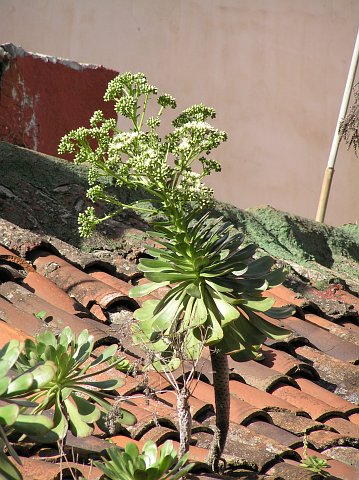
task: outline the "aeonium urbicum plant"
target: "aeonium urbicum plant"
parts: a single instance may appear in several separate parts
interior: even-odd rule
[[[14,434],[22,434],[32,437],[36,437],[47,434],[53,426],[52,419],[40,414],[35,415],[28,413],[29,408],[33,408],[34,404],[23,398],[35,391],[54,377],[56,373],[56,367],[54,363],[50,361],[35,365],[31,368],[22,373],[16,375],[10,371],[16,362],[24,345],[20,342],[16,340],[12,340],[0,349],[0,400],[1,404],[0,409],[0,477],[13,480],[22,480],[22,477],[18,469],[5,452],[5,446],[8,453],[17,463],[22,464],[8,437]]]
[[[91,355],[94,345],[94,338],[87,330],[83,330],[77,338],[68,326],[66,327],[57,338],[52,332],[46,331],[36,335],[35,340],[27,339],[25,343],[24,351],[20,354],[15,366],[20,371],[27,371],[42,362],[52,362],[56,368],[56,374],[47,382],[43,382],[29,398],[38,404],[32,413],[42,412],[54,406],[54,426],[49,433],[47,440],[54,440],[61,439],[66,435],[68,428],[78,437],[83,437],[91,434],[96,423],[103,424],[104,416],[112,409],[108,399],[114,396],[110,392],[124,384],[124,379],[108,379],[100,380],[93,378],[107,371],[121,361],[121,357],[114,361],[113,358],[117,350],[117,345],[111,345],[96,358],[91,359]],[[128,425],[135,424],[135,417],[125,409],[121,409],[121,413],[118,418],[118,423]]]
[[[188,459],[188,453],[179,458],[177,457],[177,453],[173,446],[172,442],[168,441],[158,449],[156,445],[153,441],[147,441],[143,446],[141,454],[136,444],[130,442],[126,444],[124,451],[122,452],[117,448],[112,448],[107,450],[110,459],[103,458],[101,462],[95,462],[95,465],[104,472],[104,480],[178,480],[183,477],[193,468],[194,464],[189,464],[185,465]]]
[[[229,378],[227,354],[238,360],[257,358],[259,347],[266,337],[281,338],[289,333],[262,316],[263,312],[274,319],[292,314],[292,309],[274,309],[273,300],[263,297],[262,292],[284,280],[283,270],[273,270],[273,261],[268,257],[253,261],[254,245],[243,248],[241,235],[229,224],[224,224],[220,219],[213,224],[208,217],[213,201],[213,190],[204,184],[204,177],[221,170],[220,164],[211,157],[211,152],[227,139],[226,133],[215,128],[208,122],[215,117],[215,110],[202,104],[194,105],[185,110],[172,121],[172,127],[163,138],[158,132],[165,108],[176,108],[175,98],[167,94],[158,95],[157,88],[149,84],[143,74],[124,73],[110,82],[104,98],[114,103],[115,112],[129,120],[129,131],[118,130],[116,119],[105,119],[101,111],[96,112],[91,119],[89,128],[81,127],[65,136],[61,141],[59,151],[74,153],[76,162],[89,164],[89,188],[87,195],[93,201],[104,201],[116,207],[107,215],[98,219],[93,206],[79,216],[80,234],[88,236],[98,224],[126,209],[152,214],[156,217],[149,235],[164,248],[148,248],[153,257],[141,260],[139,266],[150,283],[133,288],[131,295],[135,297],[147,294],[162,286],[171,287],[161,301],[149,300],[135,313],[134,340],[145,343],[147,349],[152,350],[157,368],[175,367],[179,362],[197,357],[205,345],[210,348],[214,377],[216,404],[216,430],[208,461],[217,469],[219,458],[224,447],[229,425]],[[148,194],[147,201],[139,201],[126,204],[106,191],[101,180],[104,175],[114,179],[117,186],[138,189]],[[147,117],[147,111],[150,100],[157,100],[158,115]],[[181,430],[181,451],[188,449],[188,427],[185,435]],[[180,344],[182,349],[180,358],[174,346]],[[179,418],[189,417],[179,410]],[[182,438],[187,438],[187,442],[183,448]],[[186,404],[181,397],[181,408]]]

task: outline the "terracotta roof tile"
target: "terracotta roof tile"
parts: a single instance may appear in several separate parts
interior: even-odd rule
[[[336,395],[330,392],[322,387],[311,381],[305,378],[296,378],[296,381],[302,392],[304,392],[330,405],[334,408],[344,413],[348,414],[352,413],[359,412],[359,406],[355,405]]]
[[[328,354],[337,359],[345,362],[356,363],[359,359],[359,351],[358,347],[350,342],[346,341],[311,323],[291,316],[290,318],[286,319],[281,322],[285,327],[308,339],[311,344],[316,348],[321,351]]]
[[[191,413],[194,420],[198,418],[198,417],[202,416],[206,413],[213,414],[214,412],[213,404],[211,403],[211,399],[207,399],[207,401],[203,401],[193,396],[191,396],[189,400]],[[160,401],[161,401],[175,409],[177,401],[175,393],[172,391],[167,391],[160,393],[156,394]]]
[[[263,391],[269,391],[277,384],[281,382],[295,383],[290,377],[282,374],[260,363],[253,360],[239,363],[229,358],[230,378],[234,379],[237,378],[246,381],[244,382]]]
[[[230,390],[231,394],[251,404],[252,405],[265,411],[289,411],[298,414],[300,413],[306,415],[305,411],[302,410],[282,399],[274,396],[266,392],[261,391],[256,388],[241,382],[230,380]]]
[[[103,474],[99,469],[93,466],[88,466],[73,462],[68,462],[64,461],[60,463],[52,463],[32,458],[21,457],[22,466],[16,465],[19,469],[22,475],[24,480],[57,480],[60,478],[70,478],[76,475],[84,476],[88,480],[99,480]]]
[[[337,336],[358,346],[359,348],[359,332],[351,331],[350,329],[340,325],[314,314],[307,314],[305,317],[306,321],[308,321],[314,324],[323,328],[333,334]]]
[[[251,431],[247,428],[236,424],[231,424],[227,442],[223,455],[227,465],[234,467],[239,467],[246,468],[263,473],[269,466],[282,458],[288,457],[299,458],[292,450],[272,439],[269,439],[264,436]],[[199,433],[194,436],[197,441],[196,445],[206,450],[210,447],[212,440],[212,434],[204,433]]]
[[[236,477],[225,475],[219,474],[221,475],[211,474],[210,473],[204,474],[197,474],[199,475],[192,474],[187,476],[188,480],[234,480],[240,478],[243,480],[276,480],[272,477],[264,476],[260,474],[246,470],[236,468],[235,473]]]
[[[87,310],[73,298],[69,296],[53,282],[37,272],[33,271],[28,273],[21,283],[30,291],[36,294],[40,298],[49,302],[53,305],[70,314],[79,316],[80,317],[88,316]]]
[[[9,325],[3,321],[0,324],[0,348],[11,340],[16,339],[22,342],[23,342],[28,338],[34,338],[30,335],[26,335],[22,330],[16,328]]]
[[[75,456],[79,456],[79,458],[88,459],[93,455],[97,458],[105,454],[106,450],[112,446],[110,442],[92,435],[85,437],[76,437],[69,431],[65,438],[65,443],[64,447],[65,451],[71,451]]]
[[[70,326],[74,332],[78,335],[83,329],[87,328],[94,337],[97,344],[109,341],[111,337],[101,329],[101,324],[89,318],[82,318],[72,315],[32,293],[28,290],[20,285],[13,282],[7,282],[0,285],[0,294],[10,302],[22,311],[30,315],[35,315],[40,312],[45,312],[46,315],[43,320],[44,324],[49,326],[56,331],[61,330],[66,326]],[[48,295],[51,301],[51,289]]]
[[[353,403],[357,403],[359,400],[359,382],[358,367],[347,362],[334,358],[328,353],[324,353],[309,346],[304,346],[296,348],[296,352],[299,357],[305,359],[308,363],[312,364],[319,374],[321,379],[338,395]]]
[[[359,414],[357,413],[355,413],[353,414],[348,417],[350,421],[356,425],[359,425]]]
[[[281,298],[282,300],[288,304],[292,304],[301,308],[307,305],[309,301],[299,294],[288,288],[283,285],[280,285],[275,287],[270,290],[271,294],[275,295],[277,298]]]
[[[31,314],[24,312],[13,305],[9,301],[4,298],[0,296],[0,319],[5,322],[9,325],[19,330],[22,330],[25,334],[33,336],[40,332],[43,327],[42,321]]]
[[[279,372],[285,375],[291,376],[296,374],[300,374],[302,373],[313,378],[318,378],[318,375],[315,369],[311,366],[286,352],[280,350],[276,350],[263,345],[261,351],[264,357],[261,361],[262,364]]]
[[[279,427],[267,422],[259,421],[253,421],[246,427],[250,430],[266,437],[269,439],[273,439],[277,441],[277,442],[290,448],[294,448],[299,446],[303,443],[301,439],[295,435]]]
[[[124,302],[128,305],[133,303],[128,297],[124,296],[121,292],[110,287],[106,284],[93,278],[59,257],[46,252],[41,252],[34,262],[37,271],[53,281],[70,296],[74,297],[80,303],[87,308],[95,302],[103,308],[106,308],[115,302]]]
[[[339,461],[352,466],[359,470],[359,456],[357,448],[338,446],[340,447],[334,447],[327,449],[322,452],[325,456]]]
[[[307,432],[324,429],[329,430],[333,428],[325,422],[316,422],[309,418],[299,415],[295,416],[293,413],[287,412],[283,412],[271,411],[270,416],[273,424],[298,436],[303,436]]]
[[[359,447],[359,438],[328,431],[322,430],[317,430],[312,432],[308,436],[308,441],[313,447],[319,451],[336,446],[340,446],[345,445]],[[359,456],[359,450],[358,453]]]
[[[272,465],[281,458],[298,458],[294,451],[272,438],[270,440],[266,437],[253,432],[247,427],[232,424],[229,432],[228,439],[224,453],[229,456],[235,456],[234,464],[246,466],[250,467],[263,474],[269,466]]]
[[[121,279],[115,277],[106,272],[99,270],[94,270],[93,268],[87,269],[87,273],[92,277],[108,285],[122,293],[124,296],[128,295],[130,290],[133,287],[129,283]]]
[[[330,415],[344,415],[336,407],[326,403],[311,395],[289,385],[279,385],[271,394],[285,400],[306,411],[312,419],[317,420],[327,417]]]
[[[142,441],[146,441],[151,440],[155,442],[160,445],[167,440],[172,440],[179,441],[179,432],[175,430],[161,426],[155,426],[142,435],[141,438]]]
[[[330,418],[323,421],[324,424],[334,429],[339,433],[345,435],[350,436],[354,438],[359,438],[359,425],[357,425],[353,422],[349,420],[342,418],[338,417],[336,418]]]
[[[353,323],[352,319],[344,317],[343,317],[336,323],[339,325],[341,325],[351,332],[354,332],[355,334],[359,334],[359,325]]]
[[[230,421],[240,424],[242,423],[245,424],[252,420],[256,417],[263,418],[268,418],[268,414],[244,401],[235,396],[231,396],[231,400]],[[199,380],[196,384],[196,386],[193,392],[193,396],[203,401],[209,401],[214,407],[214,390],[212,386],[203,382]]]

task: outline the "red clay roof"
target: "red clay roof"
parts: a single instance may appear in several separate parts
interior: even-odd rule
[[[353,480],[359,478],[359,379],[358,372],[359,352],[358,313],[336,319],[335,323],[313,313],[313,300],[317,292],[313,289],[311,305],[295,297],[293,291],[282,286],[271,290],[278,304],[296,303],[296,315],[280,323],[294,332],[286,341],[271,341],[263,346],[264,359],[260,362],[251,361],[238,363],[231,360],[231,426],[224,454],[229,474],[245,479],[281,478],[288,480],[315,478],[299,466],[303,454],[303,435],[308,430],[309,451],[327,459],[334,479]],[[12,338],[24,339],[49,328],[57,332],[68,324],[77,334],[86,327],[96,338],[95,356],[100,353],[104,345],[116,343],[123,348],[128,359],[136,362],[141,352],[132,345],[129,324],[138,303],[128,297],[128,290],[141,279],[135,264],[131,265],[114,253],[101,262],[96,255],[85,254],[61,241],[29,232],[4,220],[0,221],[0,319],[3,323],[0,333],[0,343],[4,344]],[[87,479],[100,478],[98,470],[90,468],[88,459],[101,453],[110,445],[108,440],[122,447],[132,439],[140,444],[151,438],[160,444],[168,439],[179,442],[174,395],[168,382],[156,372],[150,372],[147,381],[139,370],[136,378],[129,376],[117,393],[128,396],[125,407],[137,416],[137,424],[110,438],[104,438],[100,431],[84,440],[67,435],[65,450],[74,452],[74,461],[71,465],[60,463],[51,449],[45,446],[32,447],[23,463],[24,479],[54,479],[70,468],[81,471]],[[191,400],[191,407],[194,418],[192,444],[189,454],[193,460],[204,463],[211,440],[210,426],[214,421],[214,396],[210,364],[205,360],[202,377],[198,381]],[[341,301],[358,307],[358,298],[347,292],[339,291]],[[160,391],[157,396],[144,397],[141,393],[145,387],[153,392]],[[33,315],[40,311],[47,311],[43,321]],[[114,369],[108,376],[126,376]],[[204,479],[226,477],[200,476]]]

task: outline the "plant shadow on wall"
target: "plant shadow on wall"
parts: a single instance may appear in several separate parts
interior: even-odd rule
[[[146,248],[152,258],[140,259],[139,267],[149,282],[132,289],[130,296],[138,297],[146,295],[161,287],[167,287],[167,292],[161,300],[148,300],[134,314],[133,334],[134,342],[141,345],[146,352],[151,367],[165,374],[177,393],[177,409],[180,428],[180,457],[188,450],[191,437],[191,421],[189,399],[198,359],[204,350],[209,351],[212,364],[216,411],[216,422],[213,427],[213,440],[207,460],[214,470],[219,470],[228,432],[230,408],[228,354],[236,361],[261,358],[260,347],[266,338],[284,338],[289,332],[276,325],[275,320],[289,316],[294,310],[290,307],[274,308],[274,299],[262,296],[264,291],[283,282],[286,272],[275,268],[273,259],[267,256],[257,259],[252,258],[257,249],[253,244],[243,247],[243,235],[222,219],[210,220],[209,215],[214,203],[213,192],[204,182],[204,177],[221,170],[220,164],[210,156],[212,151],[228,138],[226,133],[215,128],[207,121],[215,117],[215,110],[202,104],[193,105],[172,120],[172,128],[164,138],[159,137],[158,131],[165,109],[176,108],[175,98],[167,94],[158,95],[156,87],[149,84],[143,74],[124,73],[110,82],[104,98],[114,103],[115,112],[129,120],[129,131],[118,130],[116,118],[106,119],[101,111],[96,111],[90,121],[90,128],[81,127],[62,138],[59,148],[59,153],[74,153],[76,163],[89,163],[89,187],[86,195],[94,202],[104,202],[116,208],[109,214],[99,217],[92,206],[78,216],[81,236],[90,236],[98,225],[129,209],[152,217],[150,236],[158,246]],[[142,189],[149,196],[145,199],[126,203],[107,190],[101,180],[105,177],[112,178],[118,188]],[[171,371],[181,368],[185,362],[191,362],[192,370],[188,381],[177,382]],[[158,114],[147,118],[147,108],[150,101],[157,99]]]

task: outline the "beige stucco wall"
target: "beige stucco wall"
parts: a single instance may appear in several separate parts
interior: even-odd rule
[[[311,218],[315,217],[320,189],[339,109],[359,22],[359,0],[30,0],[0,0],[0,43],[10,42],[23,46],[26,50],[64,57],[83,62],[101,64],[119,71],[132,70],[145,72],[152,83],[175,96],[181,108],[202,101],[217,108],[217,126],[228,131],[229,139],[217,154],[223,165],[223,172],[211,180],[218,198],[232,203],[242,208],[266,204]],[[334,225],[359,221],[359,159],[343,145],[339,152],[326,221]]]

